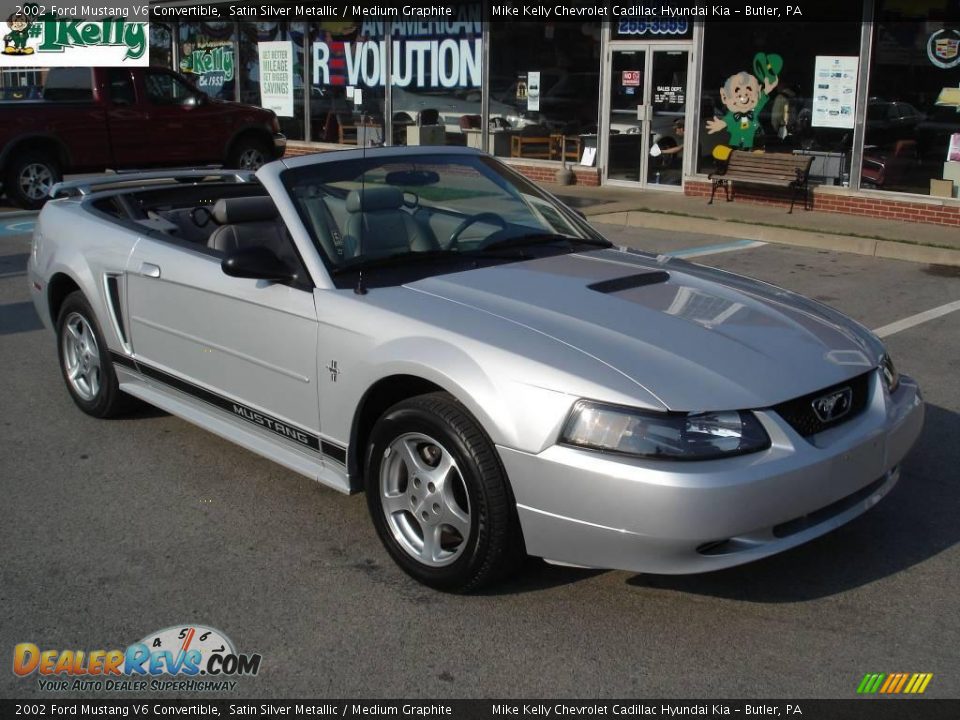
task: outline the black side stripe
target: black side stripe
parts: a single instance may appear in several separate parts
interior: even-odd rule
[[[320,442],[321,448],[323,454],[340,463],[346,466],[346,449],[324,440]]]
[[[346,449],[326,440],[322,440],[316,435],[306,430],[282,421],[235,401],[188,382],[116,351],[110,350],[111,359],[116,364],[134,370],[147,377],[205,402],[315,452],[320,453],[342,464],[346,465]]]
[[[136,362],[130,357],[115,351],[110,351],[111,359],[113,363],[130,369],[137,370]]]

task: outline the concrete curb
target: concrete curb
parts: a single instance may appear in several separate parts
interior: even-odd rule
[[[11,220],[23,217],[35,217],[39,215],[39,210],[14,210],[10,211],[0,212],[0,222],[7,220]]]
[[[902,242],[796,229],[737,223],[727,221],[639,211],[629,211],[593,214],[588,217],[591,222],[719,236],[778,244],[785,244],[929,264],[960,266],[960,250],[912,244]]]

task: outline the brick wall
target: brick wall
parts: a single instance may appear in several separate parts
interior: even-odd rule
[[[858,215],[910,222],[918,222],[960,227],[960,204],[946,200],[940,203],[935,199],[925,202],[914,202],[896,197],[885,198],[828,187],[814,188],[812,194],[812,210]],[[788,207],[791,194],[787,189],[742,185],[736,188],[735,201]],[[710,197],[711,182],[687,179],[684,186],[684,193],[689,196]],[[724,202],[723,187],[717,189],[715,202]]]
[[[509,158],[506,158],[508,166],[534,182],[551,184],[556,183],[556,173],[561,167],[559,163],[549,164],[535,164],[519,162],[511,162]],[[574,180],[573,184],[587,186],[600,186],[600,176],[597,168],[567,165],[574,172]]]

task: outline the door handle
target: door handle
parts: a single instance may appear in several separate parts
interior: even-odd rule
[[[156,278],[161,278],[161,268],[157,265],[147,262],[143,262],[140,269],[140,274],[145,277]]]

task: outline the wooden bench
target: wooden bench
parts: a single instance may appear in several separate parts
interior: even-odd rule
[[[708,176],[712,183],[712,189],[709,204],[713,203],[715,193],[720,184],[724,185],[726,201],[733,201],[733,182],[766,185],[793,189],[789,213],[791,213],[798,193],[803,192],[804,198],[804,208],[808,210],[808,177],[813,158],[809,155],[798,155],[783,153],[761,153],[735,150],[717,172],[712,173]]]

